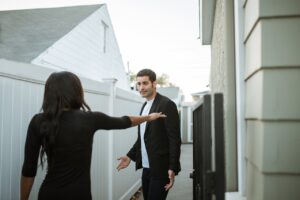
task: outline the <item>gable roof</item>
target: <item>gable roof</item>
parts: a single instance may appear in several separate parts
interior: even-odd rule
[[[5,11],[0,11],[0,58],[3,58],[16,61],[29,63],[32,60],[58,40],[69,32],[82,21],[102,6],[104,4],[97,4],[99,5],[76,6],[71,7],[49,8]]]

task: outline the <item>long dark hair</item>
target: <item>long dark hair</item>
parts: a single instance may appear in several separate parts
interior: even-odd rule
[[[53,163],[52,157],[55,150],[54,147],[56,137],[59,131],[59,119],[62,113],[67,110],[81,109],[85,111],[90,111],[90,107],[86,103],[84,99],[84,95],[82,86],[79,78],[74,74],[70,72],[65,71],[61,72],[56,72],[51,74],[47,80],[45,86],[44,97],[42,106],[43,116],[43,120],[41,123],[40,132],[42,136],[42,146],[40,154],[41,164],[43,168],[43,157],[46,152],[47,155],[48,169]]]

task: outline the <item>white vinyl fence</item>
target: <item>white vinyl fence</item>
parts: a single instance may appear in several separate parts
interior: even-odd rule
[[[19,200],[19,184],[24,155],[24,146],[28,124],[34,114],[40,112],[43,97],[44,85],[47,78],[53,71],[49,69],[31,64],[18,63],[2,59],[0,59],[0,200]],[[116,200],[121,199],[128,200],[141,185],[140,176],[140,171],[136,172],[133,162],[126,170],[117,172],[116,167],[118,163],[117,158],[122,155],[125,155],[135,141],[137,136],[137,127],[124,130],[110,131],[101,130],[96,133],[94,139],[91,173],[92,183],[92,191],[93,199],[98,200]],[[93,111],[100,111],[113,116],[132,115],[138,115],[143,101],[138,95],[130,91],[126,91],[115,87],[114,80],[107,80],[106,83],[98,82],[87,79],[81,78],[84,89],[84,93],[86,101]],[[37,199],[38,190],[44,177],[45,172],[39,168],[30,197],[31,200]]]

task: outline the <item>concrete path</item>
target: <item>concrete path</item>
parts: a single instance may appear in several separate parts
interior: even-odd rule
[[[168,195],[167,200],[192,200],[193,198],[193,183],[192,179],[189,178],[190,173],[192,172],[193,166],[193,145],[191,144],[183,144],[181,147],[181,159],[182,170],[179,174],[175,179],[175,183],[173,187],[170,191]],[[225,194],[225,199],[228,200],[246,200],[246,198],[241,196],[238,192],[230,192]],[[137,199],[138,200],[143,200],[142,194],[141,193]]]
[[[179,174],[175,179],[175,183],[168,195],[167,200],[192,200],[193,198],[193,183],[192,179],[189,178],[189,174],[192,172],[193,166],[193,145],[191,144],[183,144],[181,147],[181,159],[180,157],[181,162],[181,166],[182,170]],[[143,199],[142,195],[140,195],[138,200],[143,200]]]
[[[167,200],[192,200],[193,198],[193,180],[189,178],[190,174],[193,170],[193,145],[191,144],[183,144],[181,147],[181,166],[182,170],[179,174],[175,179],[175,183],[173,187],[170,191],[168,195]]]

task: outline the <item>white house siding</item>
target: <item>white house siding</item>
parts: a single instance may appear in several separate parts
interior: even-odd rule
[[[19,199],[19,182],[21,174],[21,169],[24,157],[24,146],[27,129],[30,120],[34,114],[40,112],[42,101],[45,80],[54,70],[30,64],[17,63],[1,59],[0,62],[0,130],[0,200],[12,200]],[[92,184],[92,194],[94,199],[104,200],[115,199],[128,199],[140,186],[140,172],[136,173],[134,167],[134,163],[127,169],[121,172],[117,172],[115,168],[117,164],[116,158],[125,154],[136,139],[137,135],[136,127],[124,130],[112,131],[99,130],[95,135],[94,139],[91,172]],[[111,101],[110,84],[97,82],[87,79],[81,77],[84,90],[85,99],[93,111],[101,111],[110,115],[110,108],[114,107],[113,114],[116,116],[121,116],[127,114],[138,115],[142,102],[141,98],[135,94],[121,89],[117,89],[114,105],[110,105]],[[44,172],[39,168],[30,199],[37,199],[38,190],[44,177]],[[111,142],[113,146],[109,146],[109,136],[113,139]],[[112,138],[110,134],[114,134]],[[108,190],[112,187],[112,191]]]
[[[52,68],[56,70],[69,70],[88,78],[99,81],[104,78],[118,78],[117,87],[127,90],[130,89],[128,81],[120,52],[111,22],[109,16],[106,5],[102,5],[100,8],[79,24],[67,34],[56,42],[45,51],[38,56],[37,58],[33,59],[31,63]],[[104,41],[104,33],[105,29],[103,23],[107,25],[106,32],[106,41]],[[105,53],[104,50],[104,44],[105,46]]]
[[[237,191],[237,150],[236,115],[235,90],[234,48],[234,40],[233,17],[233,1],[217,0],[216,4],[214,24],[212,40],[212,47],[210,85],[211,91],[212,93],[221,92],[224,94],[224,109],[225,145],[226,184],[226,191]]]
[[[263,1],[259,0],[249,1],[245,1],[245,37],[244,42],[245,46],[246,86],[247,153],[247,199],[264,200],[269,200],[300,199],[300,159],[299,155],[300,147],[300,95],[298,86],[300,85],[300,58],[298,54],[300,46],[300,1],[296,0],[280,1]]]

